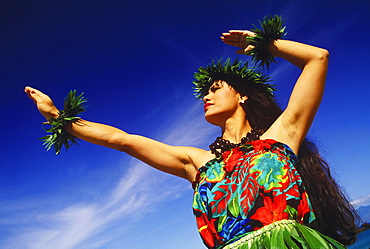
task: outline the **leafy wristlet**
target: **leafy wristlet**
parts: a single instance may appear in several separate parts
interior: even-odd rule
[[[284,23],[282,16],[275,15],[273,16],[265,16],[262,21],[259,21],[261,28],[262,29],[258,29],[254,24],[254,29],[251,29],[252,32],[256,33],[256,36],[252,37],[247,37],[247,41],[256,47],[248,53],[252,56],[252,59],[256,64],[259,63],[258,67],[259,66],[266,66],[267,70],[272,62],[276,62],[273,56],[268,52],[268,47],[272,41],[278,39],[282,39],[286,35]]]
[[[60,115],[56,118],[50,118],[47,124],[51,126],[49,129],[43,129],[47,132],[52,134],[40,138],[45,142],[43,144],[48,151],[50,148],[54,147],[56,154],[59,154],[63,144],[66,148],[66,150],[70,148],[73,144],[78,145],[77,141],[79,140],[78,138],[65,131],[64,127],[68,122],[72,122],[76,121],[80,119],[77,115],[85,111],[84,103],[88,101],[83,97],[83,93],[78,96],[76,90],[72,90],[74,91],[70,91],[64,101],[64,110],[61,110],[57,113]]]

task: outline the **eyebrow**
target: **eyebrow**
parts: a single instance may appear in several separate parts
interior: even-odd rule
[[[218,83],[214,83],[211,85],[210,86],[208,89],[208,92],[212,92],[213,90],[213,88],[218,88],[224,86],[222,84]]]
[[[210,87],[210,88],[214,86],[219,87],[219,86],[223,86],[225,82],[220,80],[214,82],[213,83]]]

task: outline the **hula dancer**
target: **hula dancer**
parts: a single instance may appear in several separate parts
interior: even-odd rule
[[[83,110],[84,97],[74,95],[68,100],[64,111],[59,111],[48,96],[37,90],[30,87],[25,88],[26,94],[34,100],[40,112],[55,129],[50,129],[51,135],[44,138],[48,148],[55,146],[57,154],[64,143],[67,147],[76,142],[75,137],[89,142],[125,152],[160,170],[186,179],[193,184],[194,192],[193,208],[199,232],[207,248],[217,249],[238,248],[341,248],[354,242],[358,229],[356,224],[358,216],[331,176],[328,165],[320,156],[314,144],[306,139],[306,135],[309,130],[322,99],[327,71],[329,54],[327,50],[296,42],[281,39],[285,33],[281,17],[274,16],[263,20],[260,29],[248,30],[232,30],[222,34],[221,39],[224,43],[238,48],[238,53],[252,56],[257,65],[269,67],[275,56],[284,59],[302,70],[291,94],[287,107],[281,111],[274,99],[274,86],[269,83],[270,78],[257,69],[250,69],[247,64],[237,60],[216,61],[205,67],[200,67],[195,76],[195,95],[204,102],[205,119],[210,123],[221,127],[221,136],[212,143],[209,151],[192,147],[171,146],[142,136],[132,135],[114,127],[84,120],[74,116]],[[69,139],[58,138],[67,132]]]

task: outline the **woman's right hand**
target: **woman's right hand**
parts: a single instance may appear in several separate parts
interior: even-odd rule
[[[49,96],[36,89],[27,86],[24,90],[27,93],[28,97],[32,99],[36,105],[39,111],[47,120],[51,118],[57,118],[59,115],[59,110],[58,110]]]

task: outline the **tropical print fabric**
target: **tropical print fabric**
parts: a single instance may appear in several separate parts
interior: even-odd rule
[[[212,159],[199,169],[194,185],[193,209],[199,232],[206,246],[213,249],[222,247],[235,241],[249,233],[260,229],[274,222],[282,220],[294,220],[302,224],[310,224],[315,218],[308,196],[302,184],[302,180],[295,167],[298,161],[296,156],[288,146],[274,140],[257,140],[225,152],[218,158]]]

